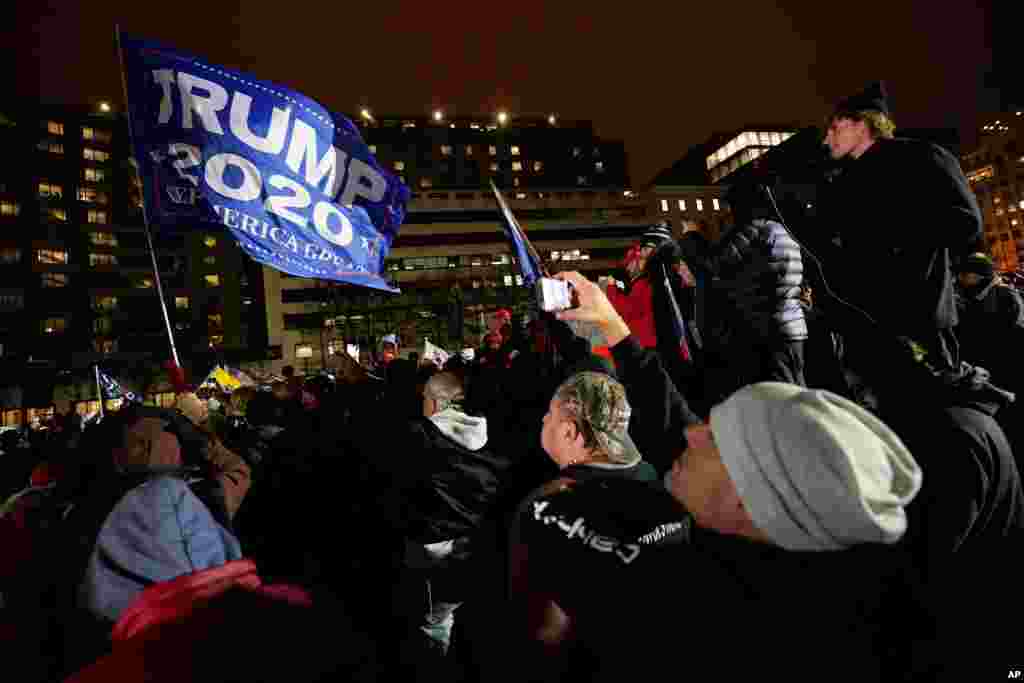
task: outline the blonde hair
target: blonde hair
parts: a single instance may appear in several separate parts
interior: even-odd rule
[[[838,111],[829,118],[828,125],[838,119],[847,119],[859,122],[864,122],[872,137],[876,139],[882,138],[889,139],[894,138],[895,124],[889,115],[877,110],[858,110],[854,111]]]

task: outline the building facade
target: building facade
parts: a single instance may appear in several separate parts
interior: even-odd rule
[[[978,200],[983,216],[986,248],[1000,270],[1014,270],[1024,265],[1024,146],[1021,134],[1024,123],[1024,111],[1014,111],[993,117],[982,128],[979,147],[961,158],[963,168]]]
[[[0,357],[5,385],[21,387],[21,405],[6,405],[5,422],[27,420],[28,413],[9,413],[20,409],[49,409],[54,395],[65,395],[70,402],[96,397],[87,380],[92,365],[98,363],[111,371],[146,377],[154,393],[161,393],[159,366],[171,355],[140,208],[137,176],[129,159],[129,143],[124,119],[115,113],[62,107],[36,107],[4,111],[0,120],[0,138],[8,158],[0,170]],[[158,266],[182,364],[201,373],[216,355],[258,346],[265,355],[266,336],[262,305],[262,274],[223,233],[196,231],[174,235],[154,234]],[[66,392],[52,387],[71,386]]]
[[[515,117],[501,111],[492,118],[460,118],[448,120],[440,109],[428,117],[393,116],[377,119],[365,111],[359,118],[364,138],[379,162],[398,176],[416,193],[451,190],[487,188],[490,179],[510,193],[549,188],[627,188],[629,183],[623,142],[598,139],[591,123],[584,121],[562,121],[553,116],[545,118]]]

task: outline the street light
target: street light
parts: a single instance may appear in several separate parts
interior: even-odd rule
[[[497,120],[500,125],[505,125],[508,120],[508,114],[504,111],[500,111],[497,115]]]
[[[111,110],[111,105],[105,101],[101,101],[98,106],[100,112],[105,113],[109,113]]]
[[[366,108],[362,108],[360,112],[361,118],[367,121],[372,121],[373,119],[370,111]]]
[[[442,110],[438,109],[433,111],[433,120],[436,122],[440,122],[444,119],[444,114]]]
[[[550,114],[547,119],[549,124],[553,126],[556,125],[557,121],[555,114]]]

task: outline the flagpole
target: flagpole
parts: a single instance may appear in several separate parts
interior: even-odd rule
[[[173,331],[168,312],[152,238],[145,198],[145,189],[143,185],[141,201],[145,234],[150,255],[156,284],[173,360],[176,367],[182,368],[175,343]],[[130,108],[119,25],[115,25],[115,31],[121,77],[125,103],[129,137],[132,154],[136,152],[135,140],[131,121]],[[135,171],[142,186],[142,179],[139,166],[144,161],[137,158]]]
[[[100,371],[97,363],[94,365],[95,377],[99,399],[99,408],[100,418],[104,417],[104,403],[102,387],[100,380]]]

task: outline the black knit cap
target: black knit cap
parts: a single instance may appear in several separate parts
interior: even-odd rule
[[[836,107],[836,113],[850,113],[868,110],[878,111],[886,115],[890,115],[886,89],[882,81],[876,81],[871,83],[861,92],[839,102]]]

